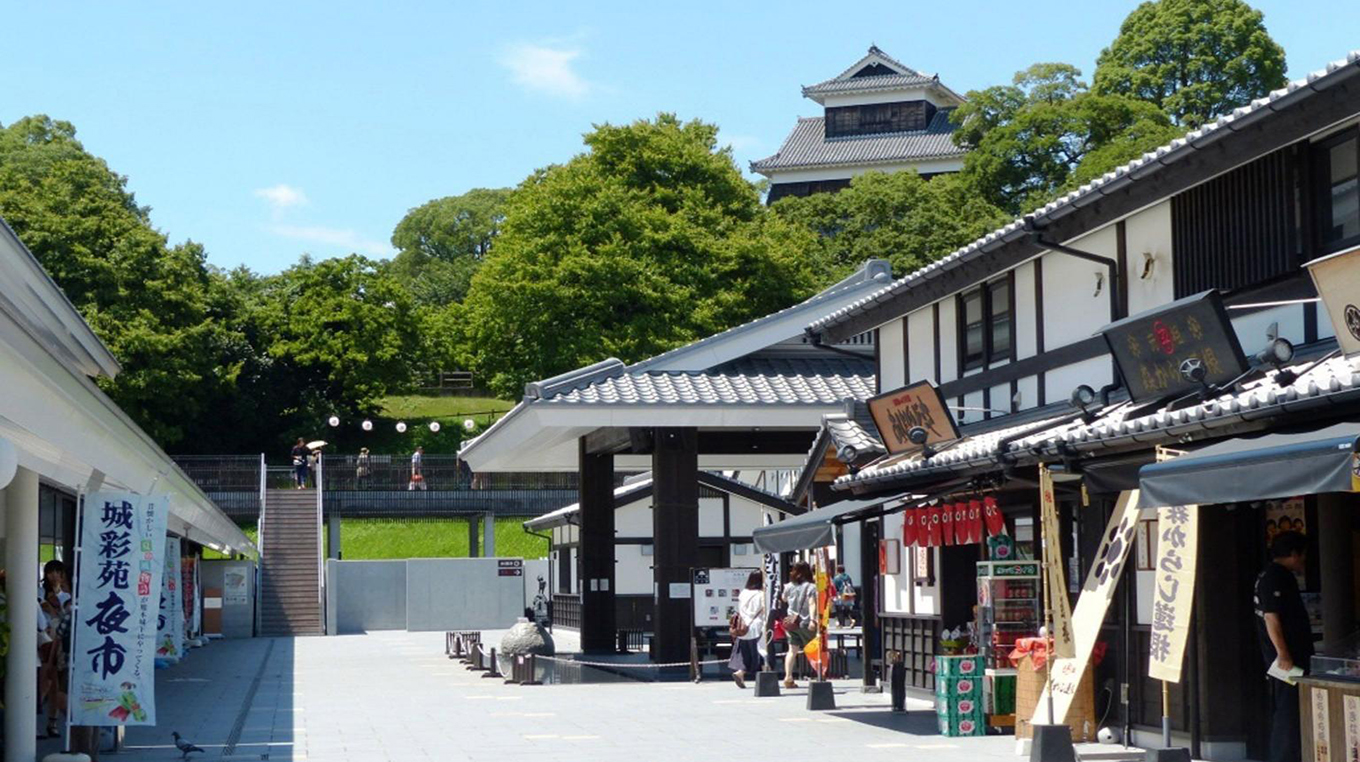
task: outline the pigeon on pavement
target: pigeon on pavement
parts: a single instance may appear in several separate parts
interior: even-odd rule
[[[172,732],[176,747],[182,754],[182,760],[188,760],[188,754],[195,752],[204,753],[203,749],[194,745],[191,743],[182,739],[178,732]]]

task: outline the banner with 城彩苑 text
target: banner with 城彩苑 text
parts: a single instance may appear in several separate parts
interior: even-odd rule
[[[162,593],[159,607],[158,630],[156,656],[163,659],[176,660],[182,657],[184,636],[183,599],[180,592],[180,538],[166,536],[165,543],[164,566]]]
[[[157,639],[158,606],[163,581],[168,498],[117,492],[95,492],[86,496],[82,507],[79,561],[77,575],[77,608],[73,618],[70,711],[73,726],[154,725],[156,721],[154,687],[154,661]]]

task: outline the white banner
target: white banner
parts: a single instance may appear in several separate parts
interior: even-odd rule
[[[70,712],[73,726],[155,725],[154,658],[158,600],[164,573],[163,557],[169,500],[118,492],[94,492],[84,498],[77,587],[78,608],[73,618],[73,669],[71,681]]]
[[[1197,506],[1158,507],[1158,557],[1155,567],[1155,587],[1151,627],[1148,673],[1150,677],[1179,684],[1194,600],[1199,510]]]
[[[1140,512],[1137,507],[1139,495],[1137,489],[1121,493],[1086,579],[1072,617],[1072,629],[1076,656],[1072,658],[1059,658],[1054,661],[1051,688],[1047,686],[1036,705],[1032,723],[1048,724],[1046,707],[1048,691],[1052,690],[1056,723],[1064,722],[1090,658],[1136,533]]]
[[[1056,658],[1073,658],[1076,653],[1072,630],[1072,615],[1063,566],[1061,547],[1061,529],[1051,473],[1047,467],[1041,464],[1039,469],[1041,500],[1041,514],[1044,554],[1043,562],[1046,586],[1046,606],[1050,607],[1051,636]]]
[[[180,659],[183,653],[184,626],[183,601],[180,585],[181,568],[180,559],[181,540],[175,537],[167,537],[165,541],[165,550],[162,595],[159,607],[158,630],[156,656],[174,661]]]

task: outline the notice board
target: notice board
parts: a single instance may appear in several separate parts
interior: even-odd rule
[[[692,571],[692,589],[695,627],[727,627],[732,614],[736,612],[739,595],[752,571],[760,570],[753,568],[697,568]]]

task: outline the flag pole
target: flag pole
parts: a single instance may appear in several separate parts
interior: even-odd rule
[[[1045,611],[1044,617],[1045,623],[1045,676],[1047,703],[1048,724],[1056,724],[1052,679],[1052,669],[1055,656],[1052,613],[1053,603],[1052,599],[1053,593],[1048,577],[1050,554],[1048,531],[1048,522],[1041,518],[1040,525],[1041,566],[1040,582]],[[1040,463],[1039,467],[1040,471],[1040,490],[1047,483],[1048,465]]]
[[[87,497],[83,485],[78,489],[77,502],[76,539],[71,579],[71,620],[69,629],[70,635],[69,651],[67,655],[68,677],[66,691],[65,751],[73,752],[71,733],[73,725],[72,706],[72,695],[78,627],[76,620],[79,608],[78,595],[83,543],[83,533],[85,517],[85,505]]]

